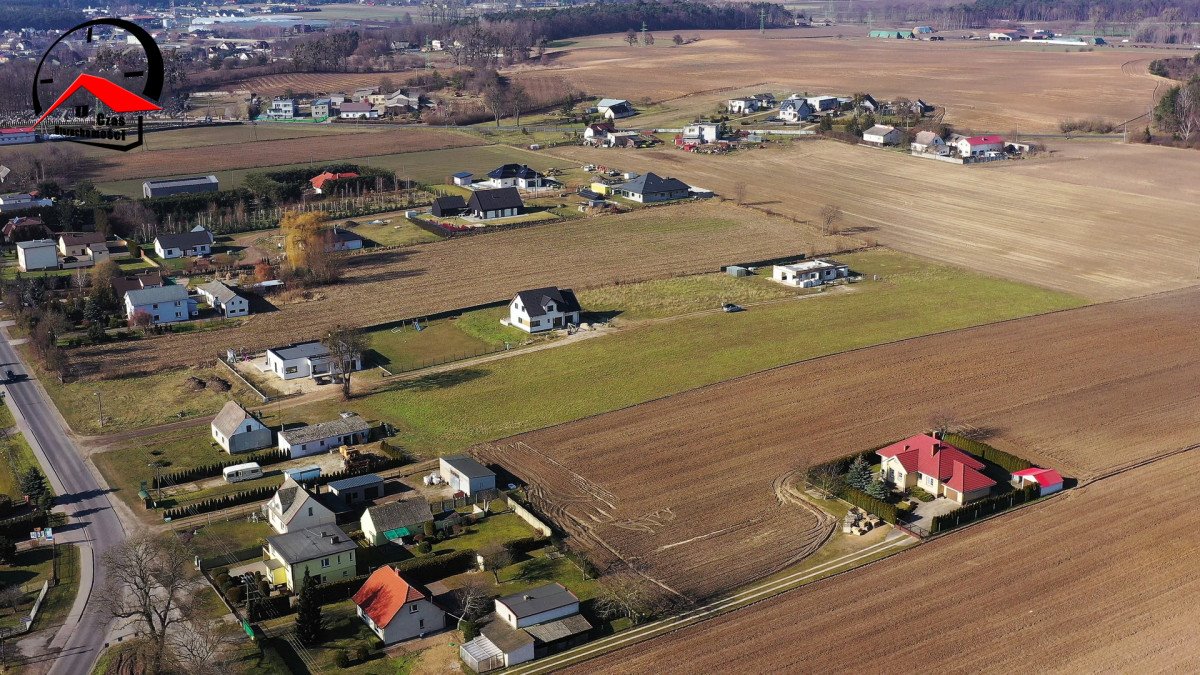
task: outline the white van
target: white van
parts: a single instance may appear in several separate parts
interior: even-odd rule
[[[233,483],[260,478],[264,475],[259,464],[255,462],[250,462],[226,467],[223,471],[224,478],[229,483]]]

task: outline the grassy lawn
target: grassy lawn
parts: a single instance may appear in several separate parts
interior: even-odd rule
[[[472,444],[575,419],[797,361],[894,340],[1083,305],[1081,298],[923,261],[887,250],[844,256],[842,260],[867,276],[880,275],[882,280],[855,284],[852,292],[823,293],[802,300],[769,304],[736,314],[705,314],[663,323],[634,327],[610,336],[523,355],[471,368],[395,383],[392,389],[359,399],[350,405],[369,418],[386,420],[397,427],[400,443],[417,452],[432,455],[457,451]],[[346,405],[334,401],[311,404],[290,412],[314,417],[331,415]],[[802,337],[793,334],[790,327],[803,327]]]
[[[530,339],[529,335],[518,329],[500,325],[500,319],[507,316],[507,306],[469,312],[460,316],[428,322],[420,332],[410,326],[399,329],[382,329],[369,334],[370,344],[376,355],[373,365],[382,365],[393,372],[413,369],[426,364],[434,364],[489,353],[503,348],[506,342],[514,347]]]
[[[13,564],[0,566],[0,587],[19,586],[26,591],[26,602],[18,605],[18,611],[14,613],[7,607],[0,609],[0,626],[20,626],[20,617],[27,616],[43,582],[50,579],[52,568],[52,552],[50,546],[44,545],[36,548],[19,552]],[[59,585],[51,587],[34,621],[33,630],[61,624],[70,610],[80,578],[78,549],[72,545],[59,545],[57,549]]]
[[[371,642],[374,637],[363,621],[356,616],[356,608],[352,601],[347,600],[323,606],[322,613],[324,641],[320,646],[309,649],[311,657],[315,660],[322,672],[337,672],[361,675],[394,675],[398,672],[394,663],[385,658],[369,659],[361,664],[353,661],[355,649],[361,645],[371,649]],[[309,672],[290,646],[282,640],[275,640],[273,644],[293,673]],[[263,628],[280,628],[293,625],[296,618],[294,614],[262,623]],[[343,669],[333,666],[335,653],[339,650],[346,650],[351,659],[350,667]],[[372,652],[372,656],[378,656],[380,652]]]
[[[464,533],[434,544],[434,553],[446,553],[469,549],[481,551],[493,545],[533,536],[538,534],[514,513],[503,513],[490,516],[483,521],[470,527]]]
[[[67,276],[78,274],[89,276],[91,268],[82,268],[66,270],[53,270],[24,272],[20,272],[15,254],[11,255],[6,253],[2,259],[4,265],[0,269],[0,279],[15,279],[18,274],[24,277]],[[125,258],[116,261],[121,272],[127,274],[134,274],[147,269],[154,269],[153,265],[141,258]]]
[[[0,492],[13,498],[14,503],[21,503],[22,496],[19,484],[19,476],[32,467],[41,468],[31,448],[23,435],[14,431],[11,435],[0,441],[0,460],[2,468],[0,472]],[[3,412],[11,419],[11,415],[5,407]]]
[[[619,285],[581,291],[577,294],[582,306],[590,313],[613,313],[624,319],[658,318],[720,308],[726,302],[745,304],[777,300],[815,293],[814,289],[794,289],[769,281],[769,269],[759,270],[764,275],[736,278],[720,273],[682,277]]]
[[[405,218],[403,211],[397,211],[353,218],[358,224],[352,230],[367,239],[381,246],[402,246],[439,240],[440,237],[418,226]],[[386,222],[380,224],[370,224],[378,219]]]
[[[196,554],[202,558],[226,554],[228,552],[248,548],[255,545],[261,540],[275,533],[266,521],[251,522],[243,518],[213,523],[201,527],[192,538],[190,542]]]

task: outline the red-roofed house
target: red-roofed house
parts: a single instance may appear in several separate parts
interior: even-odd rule
[[[1059,472],[1053,469],[1029,468],[1012,473],[1013,481],[1019,488],[1031,484],[1037,484],[1039,488],[1039,495],[1043,496],[1063,490],[1063,478]]]
[[[316,194],[322,194],[323,188],[327,182],[340,179],[355,178],[360,177],[356,172],[332,173],[326,171],[311,179],[310,182]]]
[[[1004,148],[1004,139],[996,135],[987,135],[983,136],[973,136],[961,139],[956,143],[960,156],[964,157],[981,156],[989,152],[1001,152]]]
[[[389,564],[375,570],[351,600],[356,604],[358,615],[379,638],[387,645],[427,634],[442,629],[445,622],[445,613],[433,604],[428,594],[409,583]]]
[[[967,453],[941,440],[922,433],[886,447],[878,451],[881,461],[881,477],[886,481],[902,489],[918,487],[936,496],[943,496],[962,505],[987,496],[996,482],[980,472],[986,467],[983,463]]]

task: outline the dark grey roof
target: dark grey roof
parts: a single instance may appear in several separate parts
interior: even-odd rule
[[[496,189],[475,191],[471,197],[469,205],[472,210],[481,212],[488,211],[493,211],[514,208],[521,209],[524,205],[519,193],[515,187],[508,187]]]
[[[497,168],[487,174],[491,178],[498,179],[509,178],[532,179],[541,177],[544,175],[524,164],[509,163]]]
[[[363,237],[349,230],[335,226],[332,230],[332,235],[336,241],[344,242],[355,241],[362,241]]]
[[[243,408],[234,401],[228,401],[211,423],[221,434],[227,438],[231,437],[245,420],[251,418],[250,414]]]
[[[459,456],[443,457],[442,460],[451,467],[468,478],[477,478],[495,476],[495,473],[488,469],[483,465],[471,457],[464,455]]]
[[[152,188],[167,188],[200,185],[216,185],[220,183],[215,175],[209,175],[207,176],[201,176],[181,178],[176,178],[148,180],[143,183]]]
[[[326,486],[332,491],[341,491],[383,483],[384,479],[375,474],[365,474],[363,475],[350,477],[329,482]]]
[[[197,286],[198,290],[201,290],[214,297],[219,302],[226,303],[240,296],[235,291],[225,284],[219,281],[213,281]]]
[[[126,296],[134,306],[178,301],[186,299],[188,295],[186,287],[175,285],[146,288],[127,291]]]
[[[199,230],[176,234],[161,234],[156,237],[156,241],[160,244],[162,248],[178,248],[185,249],[204,244],[213,244],[213,239],[211,233],[206,230]]]
[[[443,210],[452,209],[462,209],[466,207],[466,202],[462,196],[456,195],[438,197],[434,200],[434,204]]]
[[[162,273],[157,270],[134,275],[114,277],[111,282],[116,296],[119,298],[123,298],[126,292],[144,288],[162,286],[164,282]]]
[[[319,341],[310,341],[312,342],[297,343],[283,347],[270,349],[268,351],[275,353],[280,359],[287,360],[328,356],[330,351]]]
[[[519,619],[531,616],[570,605],[578,602],[578,598],[559,583],[552,583],[500,598],[496,601],[503,604]]]
[[[590,630],[593,626],[580,614],[575,614],[564,618],[527,627],[523,630],[540,642],[547,643],[562,639]]]
[[[494,618],[480,629],[480,633],[504,653],[511,653],[523,647],[534,643],[534,639],[526,631],[514,628],[498,618]]]
[[[369,423],[358,415],[350,415],[350,416],[314,425],[309,425],[280,432],[279,435],[290,444],[301,444],[317,440],[346,435],[353,433],[366,431],[370,429]]]
[[[356,549],[357,545],[340,527],[331,524],[319,526],[285,534],[268,537],[267,540],[283,561],[289,564],[294,564]]]
[[[426,522],[433,519],[428,503],[421,496],[372,507],[367,509],[377,530],[386,531]]]
[[[647,173],[626,183],[617,186],[616,189],[638,194],[658,194],[671,193],[679,191],[686,191],[690,189],[686,183],[674,178],[664,178],[652,173]]]
[[[286,514],[291,508],[300,489],[298,485],[285,486],[278,489],[276,494],[279,498],[282,513]]]
[[[546,306],[552,301],[561,312],[577,312],[582,310],[575,295],[571,289],[560,289],[556,287],[543,288],[521,291],[517,295],[530,317],[546,315]]]
[[[66,246],[86,245],[102,243],[106,241],[106,237],[103,233],[95,232],[64,232],[59,235]]]

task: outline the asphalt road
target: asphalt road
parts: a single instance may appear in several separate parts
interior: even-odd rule
[[[105,643],[111,620],[97,605],[93,591],[98,594],[105,580],[100,558],[108,549],[124,541],[126,533],[110,502],[107,492],[88,470],[77,448],[63,427],[52,402],[34,381],[19,376],[28,372],[8,339],[0,339],[0,374],[9,369],[18,374],[18,380],[6,385],[9,399],[16,405],[28,426],[31,445],[40,446],[43,470],[56,476],[58,495],[56,502],[70,517],[67,526],[56,532],[56,539],[92,549],[93,568],[81,570],[81,594],[88,594],[87,603],[81,615],[72,613],[51,644],[63,647],[49,672],[53,675],[72,675],[89,672]],[[85,562],[89,556],[80,556]]]

